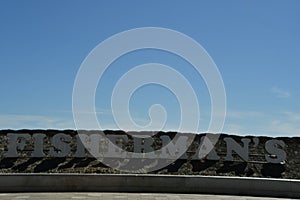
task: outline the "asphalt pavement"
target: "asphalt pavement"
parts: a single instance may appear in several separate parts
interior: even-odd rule
[[[142,199],[149,200],[201,200],[226,200],[224,199],[231,200],[276,200],[274,199],[283,200],[287,200],[284,198],[275,198],[259,197],[239,196],[215,195],[193,194],[173,194],[151,193],[0,193],[0,199],[7,200],[12,200],[10,199],[19,200],[35,199],[44,200],[48,200],[52,199],[56,200],[65,199],[69,199],[73,200],[80,199],[91,199],[97,200],[95,199],[112,200],[138,200]]]

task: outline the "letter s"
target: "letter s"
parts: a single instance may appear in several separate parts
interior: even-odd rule
[[[285,143],[281,140],[277,140],[273,139],[268,141],[265,143],[265,147],[266,151],[270,154],[265,154],[265,158],[267,162],[272,163],[279,163],[285,161],[286,157],[287,157],[286,153],[283,149],[278,148],[279,145],[282,148],[286,147],[285,146]],[[275,155],[275,158],[273,158],[269,155]]]

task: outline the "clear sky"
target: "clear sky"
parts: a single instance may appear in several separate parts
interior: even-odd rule
[[[193,38],[205,48],[219,68],[225,85],[227,97],[227,114],[224,132],[245,135],[300,136],[300,92],[298,88],[300,69],[300,1],[296,0],[280,1],[276,0],[230,1],[167,1],[75,1],[0,0],[0,129],[43,128],[54,128],[59,129],[74,128],[72,112],[72,93],[74,81],[80,65],[91,50],[102,41],[115,34],[129,29],[141,27],[162,27],[179,31]],[[210,104],[205,85],[200,77],[196,77],[184,62],[174,55],[153,50],[147,50],[126,55],[117,60],[103,78],[96,93],[96,106],[100,123],[105,128],[114,128],[109,99],[114,84],[120,76],[132,67],[142,63],[153,62],[164,63],[174,67],[190,80],[200,101],[202,132],[209,122],[208,108]],[[147,109],[154,103],[165,105],[168,115],[166,130],[171,130],[178,125],[179,117],[178,103],[171,92],[161,87],[149,85],[142,88],[133,95],[131,105],[131,115],[141,126],[148,122]]]

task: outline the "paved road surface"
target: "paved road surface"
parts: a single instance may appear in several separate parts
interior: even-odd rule
[[[251,197],[232,196],[216,195],[209,195],[187,194],[162,194],[154,193],[156,194],[146,193],[0,193],[0,199],[9,200],[13,199],[18,200],[37,199],[35,200],[42,199],[56,199],[54,200],[67,199],[75,200],[84,199],[89,199],[122,200],[139,200],[141,199],[150,200],[197,200],[226,200],[274,200],[278,198],[273,198]],[[286,200],[281,198],[280,200]]]

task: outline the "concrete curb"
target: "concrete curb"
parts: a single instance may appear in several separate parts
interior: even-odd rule
[[[2,174],[0,177],[0,192],[131,192],[188,193],[222,194],[235,195],[260,196],[277,197],[300,198],[300,180],[284,179],[251,178],[237,177],[202,176],[186,176],[164,175],[125,174]]]

